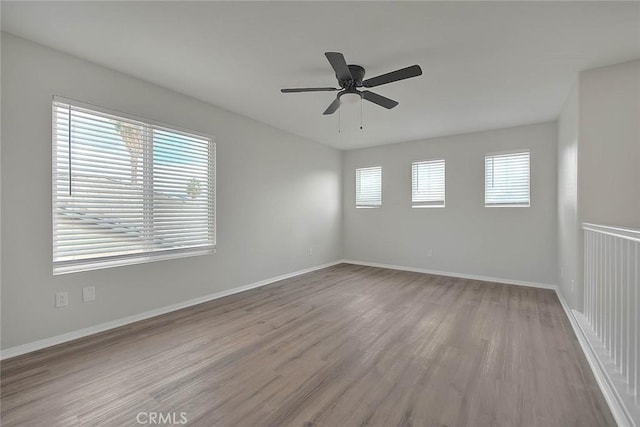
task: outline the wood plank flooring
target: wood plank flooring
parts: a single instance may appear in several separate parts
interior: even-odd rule
[[[172,420],[180,423],[183,412],[189,426],[509,426],[611,426],[616,425],[600,392],[554,291],[343,264],[220,299],[3,362],[1,368],[0,418],[3,426],[136,426],[138,413],[176,414]],[[148,414],[138,419],[148,422]]]

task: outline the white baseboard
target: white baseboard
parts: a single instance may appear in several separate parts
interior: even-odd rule
[[[192,306],[227,296],[263,286],[282,280],[325,268],[342,263],[342,260],[332,262],[267,279],[246,285],[222,291],[185,301],[107,322],[59,335],[39,340],[0,351],[0,360],[2,360],[21,355],[95,334],[143,320]]]
[[[551,284],[546,284],[512,279],[508,279],[484,276],[468,274],[449,272],[410,267],[377,263],[359,261],[344,259],[340,262],[351,264],[399,270],[437,275],[443,276],[460,278],[491,282],[501,283],[514,285],[556,290],[558,286]]]
[[[627,407],[629,406],[618,392],[616,388],[616,382],[609,374],[608,369],[606,369],[603,354],[596,346],[596,340],[590,336],[586,321],[581,314],[571,309],[567,303],[559,289],[557,289],[556,293],[569,320],[584,354],[616,422],[619,427],[636,427],[633,417],[629,412]]]

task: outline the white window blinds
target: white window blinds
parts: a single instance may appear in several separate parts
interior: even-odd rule
[[[215,145],[211,139],[146,122],[123,117],[56,98],[53,103],[53,266],[55,274],[211,252],[215,245],[215,185],[214,181]]]
[[[445,159],[432,160],[420,161],[412,163],[412,207],[445,207]]]
[[[522,206],[526,207],[530,205],[530,153],[528,151],[516,153],[485,155],[485,206]]]
[[[356,169],[356,207],[361,208],[374,208],[382,206],[382,168],[378,166],[374,167],[360,168]]]

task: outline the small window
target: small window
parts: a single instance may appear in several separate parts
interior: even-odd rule
[[[526,207],[530,206],[530,153],[528,151],[514,153],[485,155],[485,206],[490,207],[510,206],[519,207]]]
[[[412,207],[416,208],[433,207],[445,207],[445,159],[432,160],[420,161],[412,163]]]
[[[361,168],[356,169],[356,208],[379,208],[382,204],[382,168],[379,166],[375,167]]]
[[[136,119],[55,98],[53,104],[53,273],[58,274],[171,258],[212,253],[215,246],[215,185],[214,181],[215,145],[210,138]]]

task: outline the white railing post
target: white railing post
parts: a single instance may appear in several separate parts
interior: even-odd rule
[[[621,376],[626,385],[626,390],[618,391],[627,394],[627,402],[633,402],[636,407],[631,411],[640,415],[640,230],[606,226],[584,223],[583,228],[584,262],[584,307],[583,314],[592,331],[596,336],[610,360],[602,365],[613,366],[611,374]]]

